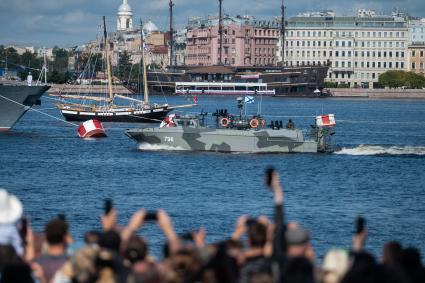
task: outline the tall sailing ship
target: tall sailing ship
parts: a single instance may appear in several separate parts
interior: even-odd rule
[[[102,122],[150,122],[156,123],[160,122],[166,117],[168,113],[178,108],[194,106],[194,104],[179,105],[173,106],[166,104],[149,104],[149,96],[146,73],[144,42],[144,35],[141,31],[141,50],[143,70],[143,80],[144,96],[143,100],[127,96],[114,92],[113,88],[109,49],[109,45],[106,28],[106,20],[103,16],[103,50],[106,61],[107,85],[106,92],[106,96],[90,95],[86,94],[78,95],[61,94],[61,98],[76,99],[82,102],[78,103],[64,102],[56,105],[67,121],[84,121],[92,119],[96,119]],[[124,100],[129,103],[125,105],[116,103],[119,100]]]

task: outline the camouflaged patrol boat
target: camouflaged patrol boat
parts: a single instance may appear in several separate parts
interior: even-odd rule
[[[248,119],[242,115],[244,104],[242,98],[238,98],[238,106],[241,114],[237,117],[227,114],[227,110],[220,110],[213,114],[216,120],[216,127],[208,127],[205,122],[206,113],[202,113],[198,116],[188,115],[180,117],[174,114],[164,119],[159,128],[128,129],[125,134],[140,143],[142,149],[184,150],[195,151],[234,152],[261,153],[302,153],[333,152],[333,147],[331,138],[334,133],[335,119],[333,114],[325,115],[316,117],[316,125],[312,126],[311,139],[306,139],[302,129],[297,129],[289,123],[286,128],[282,128],[282,122],[273,122],[266,126],[266,120],[258,115]]]

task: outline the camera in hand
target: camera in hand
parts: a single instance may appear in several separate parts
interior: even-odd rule
[[[145,220],[148,221],[156,221],[157,219],[157,211],[149,211],[146,213]]]
[[[26,217],[25,216],[21,218],[21,220],[19,232],[22,241],[26,246],[26,241],[28,225],[28,221]]]
[[[106,200],[105,198],[104,207],[104,213],[105,215],[110,214],[108,213],[112,210],[113,206],[113,202],[112,199],[108,198]]]
[[[257,222],[258,221],[254,218],[248,218],[246,222],[246,225],[249,226],[255,225]]]
[[[272,177],[273,173],[275,170],[276,169],[272,166],[270,166],[265,170],[266,178],[266,184],[269,188],[271,185]]]
[[[181,239],[189,241],[193,241],[193,232],[187,232],[180,235],[180,237]]]
[[[365,228],[366,222],[365,218],[364,218],[360,216],[358,218],[357,216],[356,223],[356,234],[359,234],[363,232]]]

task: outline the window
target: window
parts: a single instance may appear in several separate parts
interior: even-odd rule
[[[412,62],[411,67],[413,70],[416,69],[416,65],[415,62]]]

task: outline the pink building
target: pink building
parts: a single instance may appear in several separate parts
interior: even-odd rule
[[[277,61],[276,54],[277,46],[279,35],[279,23],[275,21],[256,21],[254,18],[242,17],[231,18],[227,17],[223,20],[223,57],[222,62],[224,65],[239,66],[275,66]],[[191,66],[206,66],[219,64],[220,50],[220,42],[218,19],[201,20],[197,19],[189,23],[187,34],[187,50],[186,65]]]

